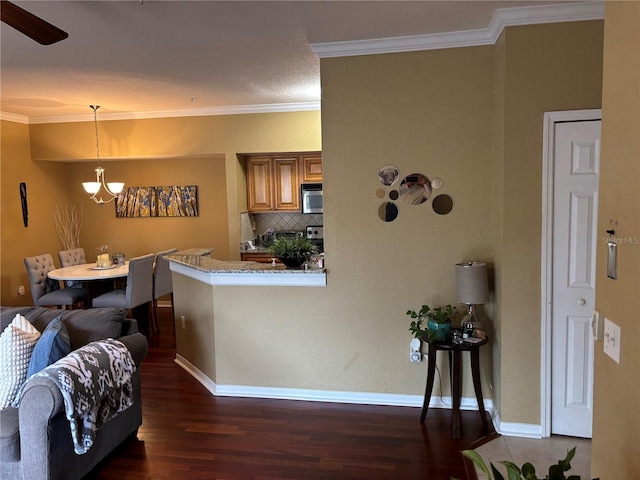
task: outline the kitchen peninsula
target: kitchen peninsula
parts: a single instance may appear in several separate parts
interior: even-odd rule
[[[199,281],[209,285],[246,286],[326,286],[326,273],[324,269],[288,269],[281,264],[274,266],[268,264],[251,261],[223,261],[214,259],[210,257],[211,250],[203,249],[191,249],[178,252],[168,256],[171,271]]]
[[[330,339],[315,341],[312,349],[304,345],[310,326],[321,323],[325,313],[311,305],[327,303],[326,272],[322,269],[299,270],[255,262],[221,261],[210,257],[209,251],[202,249],[190,249],[167,256],[172,271],[176,338],[176,362],[215,395],[263,396],[273,394],[271,389],[280,387],[314,388],[312,371],[305,366],[293,371],[290,367],[294,358],[302,354],[317,356],[318,361],[325,361],[333,347]],[[300,375],[300,381],[288,380],[281,376],[291,374]]]

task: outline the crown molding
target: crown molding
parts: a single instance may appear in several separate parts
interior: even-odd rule
[[[604,18],[604,2],[600,1],[588,2],[508,8],[496,10],[487,28],[472,30],[380,39],[312,44],[311,49],[320,58],[327,58],[430,50],[495,44],[505,27],[549,23],[595,20]]]
[[[218,107],[178,110],[167,110],[140,112],[100,112],[100,120],[116,120],[149,119],[180,117],[212,116],[245,114],[314,111],[320,110],[320,101],[316,102],[302,102],[275,104]],[[76,122],[85,122],[94,120],[93,114],[28,117],[9,113],[0,112],[0,119],[5,120],[31,124],[71,123]]]
[[[29,124],[29,117],[22,115],[21,115],[10,113],[0,111],[0,120],[5,121],[24,124]]]

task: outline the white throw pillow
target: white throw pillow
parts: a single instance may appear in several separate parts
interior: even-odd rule
[[[41,334],[27,319],[18,314],[0,335],[0,410],[10,406],[26,379],[29,363],[35,345]]]

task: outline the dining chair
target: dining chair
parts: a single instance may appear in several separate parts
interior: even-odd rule
[[[164,251],[158,252],[155,257],[154,265],[153,286],[153,305],[152,326],[152,330],[157,331],[159,330],[158,318],[158,299],[165,295],[170,295],[171,302],[172,318],[174,314],[173,301],[173,296],[172,275],[169,266],[169,262],[164,256],[177,252],[177,248],[173,248]]]
[[[58,258],[59,258],[61,267],[71,266],[85,264],[87,263],[84,248],[77,248],[75,249],[64,250],[58,252]],[[67,287],[78,288],[82,286],[82,282],[75,280],[66,280],[65,283]]]
[[[23,258],[29,278],[33,301],[35,306],[56,306],[61,309],[64,306],[73,306],[80,303],[84,306],[87,298],[87,290],[81,287],[61,288],[59,281],[48,278],[48,273],[56,268],[51,254],[46,253],[41,255]]]
[[[131,258],[129,262],[128,272],[125,289],[119,289],[108,292],[93,298],[92,303],[92,307],[117,307],[127,309],[130,316],[133,316],[132,309],[144,304],[151,304],[153,300],[153,270],[154,254],[150,253],[142,256]]]
[[[58,256],[62,267],[77,265],[87,263],[84,248],[77,248],[75,249],[64,250],[58,252]]]

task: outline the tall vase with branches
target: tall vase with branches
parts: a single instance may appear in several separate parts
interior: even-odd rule
[[[75,249],[79,247],[79,235],[83,220],[83,207],[81,203],[76,203],[68,202],[64,204],[54,204],[51,209],[51,213],[55,222],[56,232],[65,250]]]

